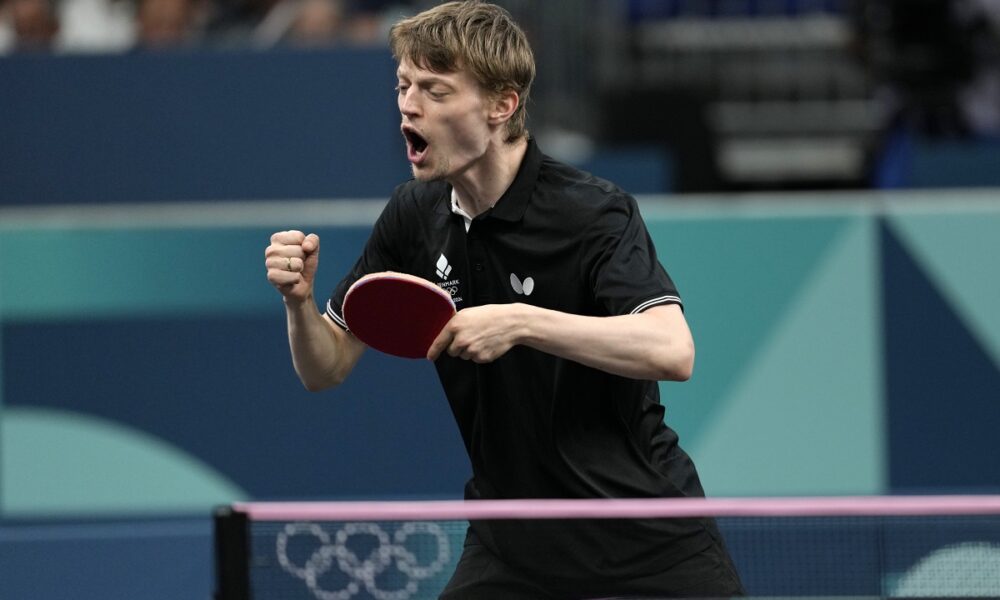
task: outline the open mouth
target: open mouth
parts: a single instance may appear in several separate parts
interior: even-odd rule
[[[424,137],[419,134],[416,130],[408,127],[403,127],[402,132],[407,143],[407,151],[409,162],[417,163],[422,161],[428,147],[428,143]]]

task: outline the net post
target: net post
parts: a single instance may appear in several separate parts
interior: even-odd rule
[[[250,555],[249,536],[249,520],[247,514],[238,510],[231,506],[219,506],[213,512],[214,531],[215,571],[215,590],[213,596],[214,600],[246,600],[250,599],[249,570]]]

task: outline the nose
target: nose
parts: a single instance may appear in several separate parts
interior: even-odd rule
[[[415,116],[419,114],[419,105],[416,93],[413,86],[409,86],[406,90],[400,90],[398,97],[398,101],[399,109],[402,115],[409,117]]]

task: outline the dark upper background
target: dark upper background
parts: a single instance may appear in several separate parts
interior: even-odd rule
[[[1000,130],[1000,21],[994,3],[978,0],[582,0],[557,2],[501,1],[524,26],[536,52],[539,72],[529,111],[531,128],[549,154],[597,170],[637,193],[963,186],[1000,184],[997,141]],[[351,0],[0,0],[0,85],[0,203],[17,205],[172,200],[383,197],[406,172],[398,136],[391,63],[384,44],[389,23],[430,3]]]

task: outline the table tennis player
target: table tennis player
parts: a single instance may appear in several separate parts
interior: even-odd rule
[[[449,291],[458,311],[432,342],[426,357],[433,361],[469,453],[473,473],[464,490],[467,499],[672,497],[704,495],[693,462],[678,445],[677,435],[664,424],[657,380],[688,380],[693,369],[694,347],[677,290],[659,261],[634,199],[619,187],[545,156],[526,130],[526,105],[535,70],[533,55],[523,32],[503,8],[473,0],[443,4],[395,24],[389,41],[396,61],[401,129],[414,178],[396,188],[353,268],[334,290],[323,313],[316,310],[314,283],[320,252],[319,237],[294,230],[275,233],[266,251],[267,277],[284,298],[294,368],[309,391],[337,387],[351,372],[365,347],[347,328],[341,307],[350,285],[367,274],[392,270],[424,278]],[[742,586],[714,523],[706,519],[655,521],[472,522],[458,567],[440,598],[722,597],[743,594]]]

